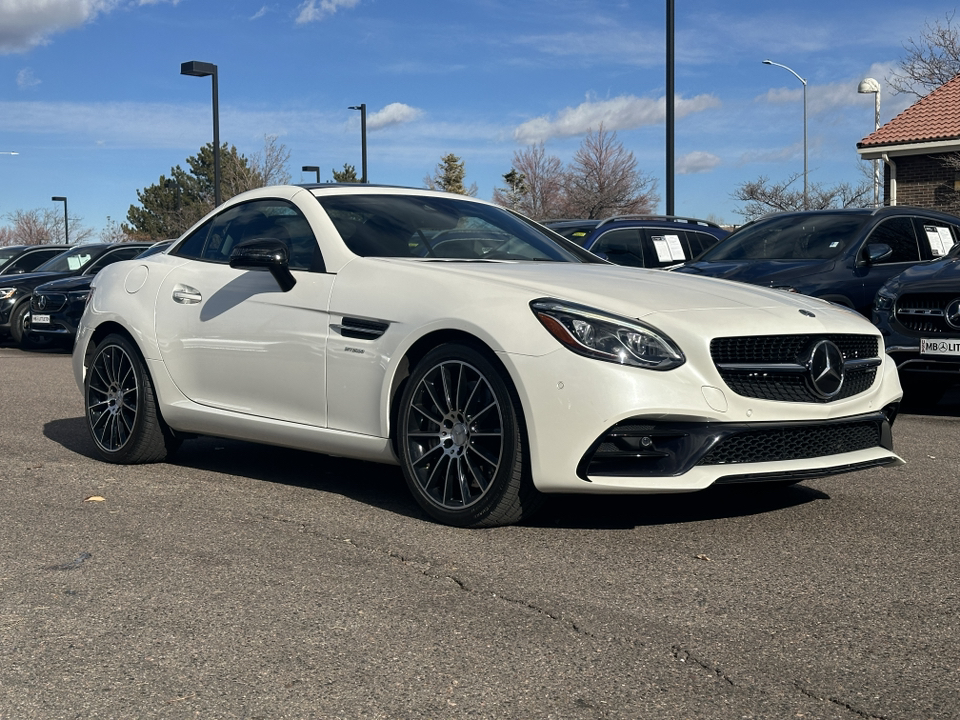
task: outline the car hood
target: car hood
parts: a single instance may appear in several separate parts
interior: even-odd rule
[[[821,259],[805,260],[769,259],[765,260],[698,261],[686,264],[676,270],[677,272],[703,275],[756,284],[771,285],[789,284],[793,279],[830,270],[834,264],[834,260],[825,261]]]
[[[89,276],[71,276],[69,277],[64,277],[41,284],[36,287],[36,291],[53,292],[66,292],[89,289],[91,285],[93,278]]]
[[[830,316],[844,325],[850,323],[860,331],[870,331],[873,327],[861,316],[827,302],[804,295],[719,279],[613,265],[543,262],[504,263],[498,262],[452,262],[397,259],[374,259],[395,266],[386,274],[392,276],[406,266],[414,276],[407,281],[413,286],[435,274],[438,281],[451,288],[451,293],[469,295],[476,284],[502,286],[503,297],[520,291],[526,298],[551,297],[638,319],[654,315],[673,315],[673,323],[702,322],[705,317],[725,315],[741,319],[748,315],[765,316],[766,322],[777,323],[773,318],[799,317],[798,311],[806,311],[822,318]]]
[[[0,278],[0,284],[4,287],[20,287],[24,286],[32,288],[42,283],[59,278],[64,277],[65,273],[49,272],[35,272],[16,275],[6,276]]]
[[[940,291],[947,292],[954,291],[960,293],[960,258],[949,258],[916,265],[906,270],[896,277],[896,282],[902,287],[902,291]]]

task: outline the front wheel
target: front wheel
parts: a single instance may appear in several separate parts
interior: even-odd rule
[[[519,400],[501,371],[482,354],[465,345],[445,344],[429,352],[414,368],[401,397],[398,432],[400,460],[408,486],[420,506],[437,521],[460,527],[484,527],[512,524],[532,514],[542,502],[542,496],[534,487],[530,474]]]
[[[126,337],[115,334],[107,337],[97,345],[84,381],[85,414],[87,427],[100,458],[108,462],[122,464],[137,464],[163,461],[176,450],[179,443],[160,416],[151,380],[138,351]]]

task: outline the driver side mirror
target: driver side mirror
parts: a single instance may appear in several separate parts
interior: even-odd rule
[[[255,238],[240,243],[231,250],[229,261],[230,267],[238,269],[251,270],[266,270],[270,272],[283,292],[291,290],[297,282],[289,269],[289,257],[286,245],[281,241],[270,238]]]
[[[886,259],[892,255],[893,251],[892,247],[885,243],[871,243],[866,246],[864,253],[867,264],[873,264]]]

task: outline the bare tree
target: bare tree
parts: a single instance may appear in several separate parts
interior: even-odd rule
[[[262,151],[254,154],[250,161],[250,166],[260,182],[260,186],[265,186],[290,183],[291,177],[288,167],[290,151],[283,143],[279,143],[277,135],[264,135],[264,146]]]
[[[736,212],[749,221],[773,212],[794,211],[806,209],[814,210],[849,207],[869,207],[872,203],[872,175],[855,186],[845,182],[830,186],[819,184],[808,184],[807,201],[805,206],[803,189],[795,184],[802,179],[802,173],[796,173],[779,183],[772,183],[764,175],[753,181],[747,181],[738,186],[731,195],[735,200],[746,204]]]
[[[511,171],[503,176],[508,185],[506,189],[495,188],[493,199],[497,203],[518,211],[533,219],[543,220],[560,217],[566,213],[564,199],[565,171],[559,158],[547,155],[542,142],[514,153]],[[511,173],[515,173],[513,184],[509,177]],[[519,186],[514,185],[520,177],[522,181]]]
[[[101,229],[99,236],[99,240],[106,243],[125,242],[132,241],[136,239],[125,231],[122,225],[111,219],[108,215],[105,227]]]
[[[906,54],[900,63],[899,69],[888,76],[887,81],[894,93],[908,93],[918,97],[922,97],[947,82],[960,72],[960,26],[954,24],[955,12],[950,12],[940,19],[925,24],[918,39],[910,38],[904,46]]]
[[[65,243],[64,215],[56,209],[50,208],[26,210],[16,210],[6,214],[6,219],[13,225],[6,234],[11,244],[34,245],[48,243]],[[81,243],[89,239],[94,233],[93,229],[82,226],[82,218],[72,215],[69,219],[69,239],[72,244]]]
[[[567,214],[572,217],[587,218],[602,218],[617,214],[652,212],[659,200],[656,190],[656,180],[639,170],[633,153],[625,149],[618,139],[615,132],[607,132],[601,124],[599,131],[588,133],[574,157],[566,174],[565,195]]]

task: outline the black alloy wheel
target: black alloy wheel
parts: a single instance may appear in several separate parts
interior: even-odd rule
[[[408,486],[415,498],[428,514],[443,523],[463,527],[483,527],[515,523],[528,516],[539,507],[542,497],[534,487],[530,475],[519,400],[501,371],[481,353],[465,345],[445,344],[428,353],[413,370],[402,395],[399,416],[399,448],[401,463]]]
[[[85,413],[87,428],[101,459],[111,463],[134,464],[164,461],[180,443],[163,421],[158,409],[152,383],[138,351],[126,337],[115,334],[107,337],[96,347],[84,380]]]

